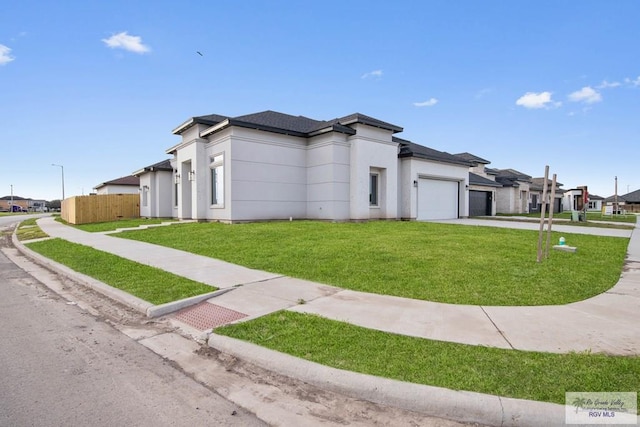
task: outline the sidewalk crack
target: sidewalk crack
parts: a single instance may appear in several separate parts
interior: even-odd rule
[[[515,348],[507,338],[504,333],[500,330],[496,324],[491,318],[482,306],[479,306],[483,312],[487,317],[499,333],[511,348],[515,350]]]

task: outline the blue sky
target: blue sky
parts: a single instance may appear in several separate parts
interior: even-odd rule
[[[532,176],[543,176],[547,164],[566,189],[587,184],[592,193],[607,197],[614,193],[614,176],[618,176],[618,194],[640,189],[637,164],[640,159],[640,57],[638,53],[640,1],[345,1],[67,1],[63,2],[3,0],[0,4],[0,141],[1,147],[0,196],[9,194],[11,185],[16,196],[48,199],[61,198],[60,169],[51,163],[64,165],[66,196],[88,194],[95,186],[166,158],[165,150],[180,140],[170,132],[189,117],[214,113],[233,116],[268,110],[326,120],[358,112],[404,127],[403,138],[449,153],[470,152],[491,161],[490,168],[513,168]]]

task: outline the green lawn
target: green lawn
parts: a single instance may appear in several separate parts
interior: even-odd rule
[[[216,333],[252,342],[261,346],[336,368],[416,383],[503,396],[565,404],[565,391],[640,391],[640,357],[609,356],[600,354],[558,354],[509,350],[429,340],[392,334],[360,327],[311,315],[283,311],[253,320],[215,329]]]
[[[156,305],[210,292],[217,290],[217,288],[172,274],[159,269],[141,264],[104,252],[82,245],[73,243],[60,239],[52,239],[40,242],[28,243],[26,246],[44,256],[75,270],[142,299]]]
[[[488,305],[530,305],[563,304],[588,298],[607,290],[617,282],[623,266],[628,239],[568,234],[564,234],[568,245],[579,247],[578,253],[552,251],[550,258],[541,264],[536,263],[537,232],[533,231],[416,222],[376,221],[364,223],[332,223],[307,221],[231,224],[197,223],[122,233],[117,236],[154,243],[220,259],[253,268],[355,290],[449,303]],[[552,242],[557,242],[561,234],[553,232]]]
[[[35,239],[48,237],[48,235],[42,231],[36,223],[38,218],[31,218],[20,223],[16,231],[16,233],[18,240],[23,241]]]

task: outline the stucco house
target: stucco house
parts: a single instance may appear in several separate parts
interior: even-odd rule
[[[617,202],[617,213],[640,213],[640,189],[635,191],[621,195],[607,197],[603,202],[604,206],[610,207],[608,211],[615,211],[616,207],[616,200]]]
[[[530,203],[530,188],[532,177],[516,170],[512,169],[489,169],[488,172],[495,175],[496,182],[500,183],[502,186],[497,189],[497,212],[507,214],[529,213]]]
[[[139,192],[139,177],[131,175],[104,182],[94,187],[94,189],[98,195],[113,194],[134,194]]]
[[[264,220],[303,219],[333,220],[337,221],[379,219],[442,219],[468,216],[469,163],[458,157],[396,137],[402,127],[358,113],[330,120],[318,120],[271,111],[266,111],[237,117],[230,117],[215,114],[190,118],[172,131],[182,140],[167,150],[172,168],[170,185],[165,178],[156,188],[158,193],[171,194],[171,216],[176,218],[234,222]],[[136,173],[144,184],[150,172],[143,169]],[[169,200],[166,196],[162,205],[166,206]]]
[[[530,213],[540,212],[542,204],[544,177],[537,178],[532,178],[529,191],[529,197],[530,201],[529,208]],[[563,196],[566,191],[560,188],[563,184],[556,181],[553,208],[553,213],[559,213],[563,211]],[[547,186],[548,200],[551,198],[553,179],[547,179]],[[545,209],[549,212],[549,206]]]
[[[494,216],[497,211],[497,189],[502,187],[502,184],[496,182],[495,178],[497,174],[493,170],[485,167],[491,162],[482,158],[467,152],[455,154],[455,155],[471,164],[469,175],[469,216]]]
[[[589,194],[588,197],[588,201],[587,210],[589,211],[598,212],[602,212],[603,208],[603,203],[605,199],[604,197],[594,194]]]
[[[135,171],[132,175],[139,179],[140,203],[140,216],[150,218],[171,218],[173,214],[172,194],[171,190],[173,182],[173,168],[169,159],[167,159]]]

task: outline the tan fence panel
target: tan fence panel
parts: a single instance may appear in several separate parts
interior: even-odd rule
[[[62,203],[62,219],[72,224],[81,224],[112,221],[123,219],[140,218],[140,196],[137,194],[112,194],[110,195],[101,195],[77,196],[65,199]]]

